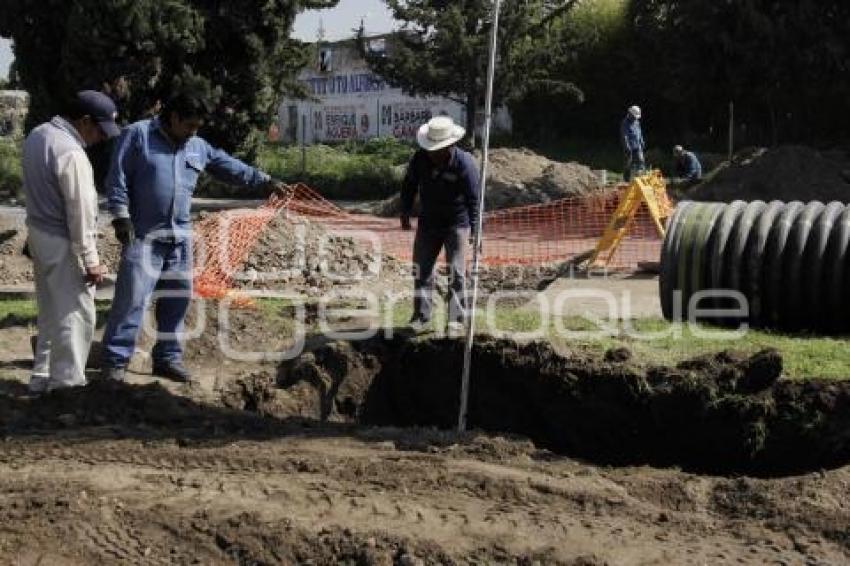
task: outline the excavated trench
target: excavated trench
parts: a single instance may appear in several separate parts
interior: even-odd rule
[[[555,452],[603,464],[677,466],[697,472],[775,476],[841,466],[850,462],[850,382],[780,379],[783,363],[777,351],[767,350],[748,358],[728,352],[684,362],[675,368],[642,368],[629,362],[629,351],[612,351],[602,360],[583,355],[559,356],[547,344],[519,344],[501,340],[483,340],[474,348],[469,407],[469,427],[491,432],[522,435]],[[434,427],[453,429],[457,419],[462,342],[450,340],[411,340],[399,337],[352,343],[332,343],[281,366],[277,376],[263,386],[240,384],[242,407],[279,416],[297,416],[324,421],[400,427]]]
[[[781,355],[771,349],[749,357],[727,352],[685,362],[675,367],[646,368],[632,361],[628,349],[612,350],[603,358],[581,353],[560,356],[547,345],[481,338],[474,349],[468,421],[471,429],[530,438],[538,447],[599,464],[675,466],[694,472],[772,477],[842,466],[850,463],[850,381],[783,379]],[[456,426],[463,345],[460,341],[415,339],[398,335],[392,339],[328,343],[276,368],[248,370],[224,383],[217,400],[173,393],[156,383],[141,387],[97,381],[84,388],[58,391],[32,399],[10,391],[0,395],[0,435],[13,436],[47,433],[86,434],[92,428],[121,436],[162,437],[196,440],[280,435],[305,427],[330,433],[358,426],[431,427],[453,430]]]

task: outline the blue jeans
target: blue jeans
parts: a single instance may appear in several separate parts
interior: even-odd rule
[[[192,243],[189,239],[144,241],[137,239],[123,250],[114,296],[103,338],[103,364],[109,367],[126,367],[134,351],[140,325],[154,290],[168,295],[156,298],[155,311],[157,331],[157,340],[152,352],[154,362],[177,362],[182,360],[182,347],[177,338],[184,330],[184,319],[190,304],[192,289]]]
[[[457,228],[431,229],[419,227],[416,232],[413,251],[414,275],[414,317],[428,322],[432,315],[433,292],[435,280],[435,266],[441,250],[445,248],[446,262],[450,269],[448,307],[449,320],[455,322],[463,322],[466,315],[465,278],[466,269],[465,252],[471,228]]]

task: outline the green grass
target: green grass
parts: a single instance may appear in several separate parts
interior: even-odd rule
[[[27,320],[32,319],[34,322],[37,312],[35,301],[27,299],[5,299],[0,301],[0,321],[9,317],[16,318],[22,320]]]
[[[541,324],[541,316],[536,310],[521,306],[506,306],[495,309],[488,322],[486,313],[478,311],[477,330],[498,335],[538,338],[528,333],[536,333],[547,339],[556,347],[566,349],[579,349],[601,355],[610,348],[627,347],[632,351],[637,362],[646,365],[673,365],[691,358],[724,350],[733,350],[751,354],[766,348],[775,348],[783,354],[785,375],[792,378],[819,377],[831,379],[850,379],[850,350],[847,339],[799,334],[788,334],[750,329],[740,338],[730,337],[730,330],[702,324],[690,328],[686,325],[676,325],[659,318],[636,319],[628,323],[614,322],[601,327],[582,317],[566,317],[559,320],[549,320],[544,328]],[[392,309],[382,308],[381,320],[387,327],[404,327],[413,312],[410,300],[397,302]],[[438,302],[434,312],[434,324],[437,329],[445,325],[446,309]],[[563,330],[593,334],[593,336],[564,336]]]
[[[611,322],[602,327],[582,317],[566,317],[541,325],[541,316],[536,310],[521,306],[506,306],[495,309],[488,323],[487,314],[479,310],[477,318],[477,331],[528,339],[546,338],[558,349],[585,351],[601,355],[610,348],[627,347],[633,352],[635,361],[644,365],[673,365],[690,358],[729,349],[750,354],[766,348],[777,348],[784,358],[784,374],[791,378],[818,377],[832,379],[850,379],[850,350],[847,339],[800,334],[787,334],[749,329],[741,338],[730,340],[714,336],[701,336],[700,333],[729,333],[724,329],[701,324],[692,328],[673,324],[658,318],[636,319],[627,323]],[[291,323],[293,301],[286,299],[263,298],[254,300],[258,324],[267,324],[285,334],[295,328]],[[0,300],[0,321],[8,319],[8,324],[35,324],[36,310],[34,301],[23,299]],[[412,313],[411,301],[403,300],[392,305],[381,305],[380,324],[396,328],[405,327]],[[445,323],[445,308],[438,302],[434,312],[435,328],[442,328]],[[103,322],[109,309],[109,302],[97,301],[98,323]],[[332,309],[364,307],[349,301],[328,305]],[[564,334],[564,330],[589,332],[594,335],[574,336]],[[308,334],[317,332],[314,322],[307,325]],[[641,337],[650,333],[658,335],[647,340]],[[527,334],[536,331],[540,337]]]
[[[403,172],[399,167],[406,164],[413,152],[413,147],[408,144],[388,139],[375,139],[364,142],[350,143],[338,146],[316,145],[306,147],[306,171],[302,171],[302,148],[290,146],[267,145],[261,153],[258,165],[270,174],[288,183],[304,182],[328,198],[346,200],[365,200],[386,198],[399,191]]]
[[[35,325],[37,317],[37,308],[35,300],[31,299],[0,299],[0,327],[4,326]],[[95,306],[96,308],[97,326],[99,327],[105,324],[106,317],[110,309],[110,301],[96,300]]]
[[[21,189],[22,185],[21,152],[19,143],[5,139],[0,139],[0,195],[14,196],[20,198],[22,193]]]

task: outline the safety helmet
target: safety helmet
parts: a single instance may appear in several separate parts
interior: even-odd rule
[[[679,155],[685,152],[683,146],[679,145],[675,145],[673,149],[673,153],[676,155]]]
[[[628,110],[629,115],[636,119],[640,119],[641,117],[641,110],[639,106],[635,105],[631,106]]]

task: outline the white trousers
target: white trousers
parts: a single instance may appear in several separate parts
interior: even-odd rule
[[[72,252],[70,240],[30,227],[28,239],[34,267],[38,314],[37,320],[38,340],[36,344],[33,376],[49,379],[48,389],[82,385],[86,383],[85,368],[94,333],[95,324],[94,285],[86,284],[84,271],[79,257]]]

